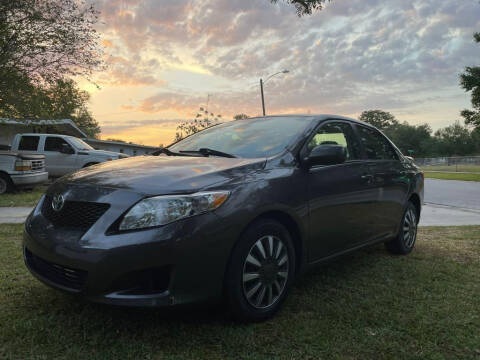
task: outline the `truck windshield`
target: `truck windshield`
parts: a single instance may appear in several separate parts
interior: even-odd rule
[[[289,116],[284,116],[280,117],[274,117],[246,119],[233,121],[214,126],[192,135],[168,147],[172,152],[180,153],[183,151],[197,151],[201,149],[210,149],[234,155],[238,157],[248,158],[267,157],[274,155],[283,151],[310,123],[313,117]]]
[[[93,150],[95,149],[82,140],[74,137],[70,137],[69,139],[76,149],[81,150]]]

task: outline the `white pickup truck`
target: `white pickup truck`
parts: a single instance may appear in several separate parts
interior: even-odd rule
[[[30,154],[7,151],[0,151],[0,194],[6,193],[16,188],[32,188],[37,185],[44,183],[48,180],[48,174],[45,170],[44,156],[37,154]]]
[[[108,151],[96,150],[82,140],[78,138],[70,136],[54,134],[40,134],[33,133],[29,134],[17,134],[14,139],[10,150],[14,152],[24,152],[41,154],[45,156],[46,165],[46,169],[51,177],[59,177],[75,171],[84,167],[104,162],[128,157],[128,155]]]

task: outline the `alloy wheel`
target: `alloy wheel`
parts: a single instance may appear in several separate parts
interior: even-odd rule
[[[250,305],[258,309],[267,308],[276,303],[285,290],[285,286],[287,282],[289,273],[289,258],[287,248],[280,238],[273,235],[268,235],[262,237],[255,242],[251,248],[244,263],[242,278],[244,295]]]
[[[403,237],[404,243],[407,248],[411,248],[414,244],[416,236],[417,228],[417,221],[415,211],[411,208],[409,208],[406,213],[404,218],[403,229]]]

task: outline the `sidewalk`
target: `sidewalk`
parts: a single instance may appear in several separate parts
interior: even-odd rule
[[[32,210],[34,208],[30,207],[0,207],[0,224],[5,223],[23,223],[28,215]]]
[[[422,212],[419,226],[451,226],[474,225],[480,225],[480,210],[468,209],[464,208],[433,204],[425,204]],[[23,223],[30,212],[33,209],[29,207],[0,207],[0,224],[5,223]]]

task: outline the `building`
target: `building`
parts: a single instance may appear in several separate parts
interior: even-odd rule
[[[51,120],[10,119],[9,119],[0,118],[0,150],[9,150],[16,133],[42,133],[67,135],[80,138],[96,149],[124,153],[131,156],[148,154],[158,149],[157,147],[146,146],[137,144],[87,138],[87,135],[81,130],[77,126],[71,119]]]
[[[124,142],[112,141],[103,140],[88,138],[82,139],[96,149],[101,150],[117,152],[123,153],[132,156],[144,155],[152,153],[154,151],[160,149],[157,147],[147,146],[136,144]]]

